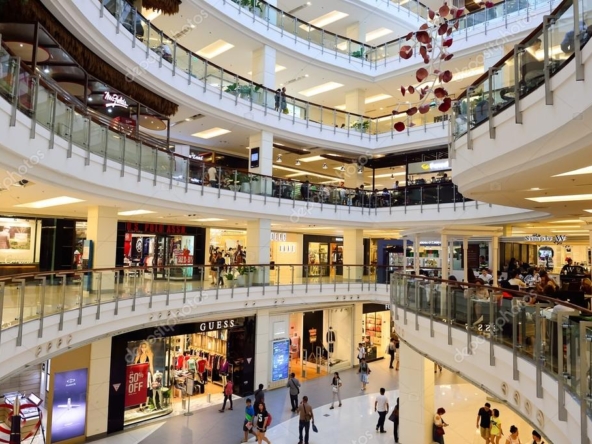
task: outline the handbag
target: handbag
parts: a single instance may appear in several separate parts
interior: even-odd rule
[[[445,435],[445,431],[443,427],[436,426],[435,430],[435,434],[439,436],[441,436]]]
[[[332,390],[334,393],[338,393],[339,390],[337,386],[333,386],[332,389]]]
[[[316,425],[313,422],[312,424],[312,428],[313,432],[318,433],[318,429]]]
[[[397,418],[396,412],[396,408],[395,407],[389,416],[388,419],[389,420],[395,423],[395,419]]]

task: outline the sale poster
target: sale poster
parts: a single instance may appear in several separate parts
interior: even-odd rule
[[[149,363],[143,363],[141,364],[132,364],[127,366],[126,371],[126,382],[125,403],[125,407],[129,407],[142,404],[146,402],[148,391],[148,381]]]

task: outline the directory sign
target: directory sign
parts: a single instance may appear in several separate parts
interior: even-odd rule
[[[281,340],[273,341],[272,364],[272,382],[288,379],[289,365],[289,346],[290,342],[288,338]]]

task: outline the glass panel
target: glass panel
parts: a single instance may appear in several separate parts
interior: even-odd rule
[[[185,72],[189,72],[189,64],[190,52],[186,49],[180,46],[177,46],[176,51],[176,69]]]
[[[171,169],[172,165],[171,164],[172,158],[171,160],[170,154],[163,151],[158,151],[157,156],[157,176],[170,177]]]
[[[512,56],[504,63],[494,75],[492,79],[492,110],[494,115],[505,109],[514,103],[515,72],[514,65],[514,59]],[[489,87],[488,83],[484,85],[486,92],[485,95],[488,100],[488,93]],[[487,109],[479,111],[481,116]],[[490,106],[488,102],[487,104],[480,106]]]
[[[140,161],[139,157],[140,153],[140,148],[139,143],[129,138],[125,138],[125,164],[132,167],[137,169]]]
[[[553,23],[549,24],[548,31],[550,70],[552,75],[564,66],[568,59],[573,53],[575,49],[575,36],[574,29],[573,6],[568,11],[562,15]],[[580,38],[581,43],[585,43],[587,38],[586,29],[586,23],[581,23],[580,28],[581,35]],[[544,53],[541,49],[541,60],[544,56]],[[543,40],[542,34],[539,38]]]
[[[542,33],[539,32],[527,42],[525,44],[526,48],[519,55],[520,94],[521,98],[525,96],[540,86],[544,81],[544,54],[542,44]]]
[[[50,94],[50,90],[49,90],[41,85],[39,85],[38,90],[37,104],[36,113],[36,119],[39,124],[44,127],[48,128],[51,121],[51,116],[53,104],[53,100],[54,100]]]
[[[11,96],[13,92],[13,88],[15,77],[15,69],[17,65],[15,59],[9,57],[7,53],[0,47],[0,94],[7,98]]]
[[[141,147],[142,152],[141,159],[142,171],[154,174],[155,165],[155,161],[157,150],[145,145]]]
[[[85,147],[86,145],[88,133],[88,119],[82,115],[75,111],[74,114],[73,124],[72,139],[74,145],[81,147]]]
[[[123,154],[122,149],[122,145],[121,136],[113,131],[110,130],[108,133],[107,142],[108,145],[107,152],[108,159],[116,161],[117,163],[121,163]]]
[[[101,157],[104,157],[105,142],[106,132],[105,128],[100,126],[97,122],[91,121],[90,142],[90,148],[91,152]]]

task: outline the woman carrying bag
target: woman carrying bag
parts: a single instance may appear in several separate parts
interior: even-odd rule
[[[366,390],[366,385],[368,384],[369,380],[369,375],[371,372],[368,365],[363,357],[360,361],[359,371],[357,372],[360,374],[360,378],[362,385],[361,391],[362,389],[362,391]]]
[[[334,404],[336,396],[340,404],[337,406],[341,407],[342,405],[340,394],[340,389],[342,385],[342,383],[338,372],[335,372],[331,383],[332,391],[332,403],[330,409],[334,409]]]
[[[439,444],[444,444],[444,436],[445,432],[444,428],[449,425],[443,420],[442,415],[446,413],[445,408],[438,408],[436,415],[434,416],[433,427],[433,442]]]

